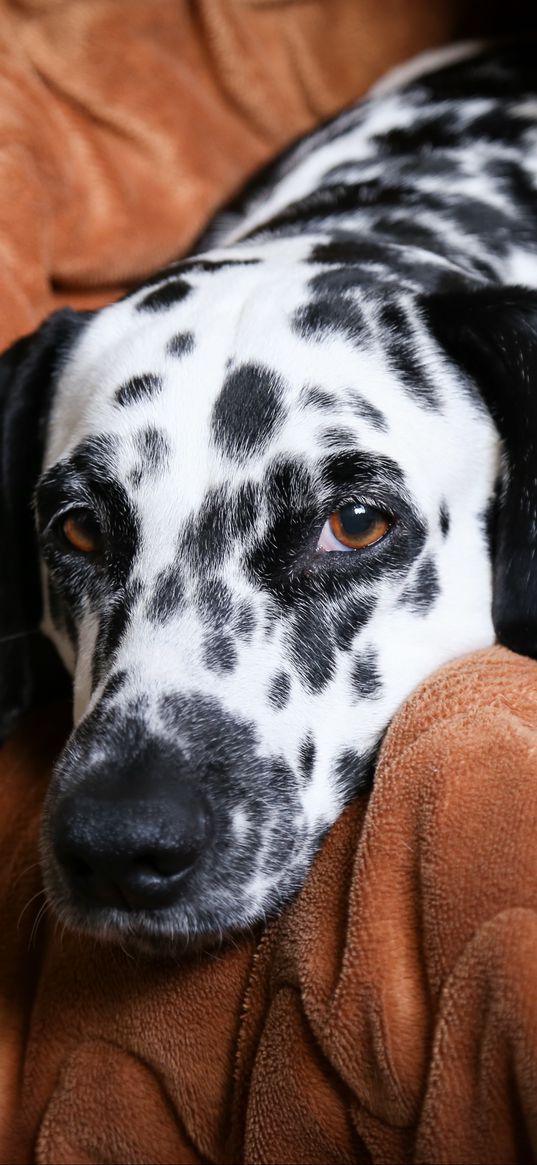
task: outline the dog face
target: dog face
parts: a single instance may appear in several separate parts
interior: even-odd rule
[[[300,885],[319,839],[363,780],[380,736],[398,705],[418,682],[448,657],[491,642],[491,573],[485,519],[498,468],[497,434],[483,406],[435,351],[416,303],[355,295],[343,329],[318,310],[307,289],[311,273],[286,246],[287,260],[238,262],[222,254],[212,269],[191,269],[102,312],[89,324],[58,379],[36,504],[45,577],[46,628],[74,675],[76,729],[50,788],[42,853],[51,894],[65,916],[79,925],[169,933],[213,933],[260,918]],[[158,805],[149,832],[136,821],[145,876],[161,873],[155,847],[166,817],[175,822],[163,842],[171,872],[141,892],[131,876],[96,874],[92,850],[113,827],[100,802],[107,796],[136,818],[135,804]],[[123,851],[133,847],[130,826],[116,826]],[[104,814],[98,838],[87,838],[89,820]],[[412,333],[414,357],[410,372],[403,353]]]
[[[47,631],[74,676],[75,728],[51,782],[45,813],[42,852],[47,888],[57,910],[68,923],[97,933],[158,943],[217,935],[264,917],[299,887],[321,837],[356,790],[363,786],[378,743],[393,713],[416,685],[444,661],[493,641],[490,523],[499,468],[498,431],[473,384],[475,352],[483,353],[503,307],[482,296],[423,301],[407,296],[366,296],[344,279],[328,303],[311,290],[311,268],[286,245],[286,256],[222,253],[183,266],[87,321],[53,373],[54,389],[35,500]],[[452,348],[469,316],[468,302],[477,304],[461,367]],[[35,383],[36,367],[24,379]]]

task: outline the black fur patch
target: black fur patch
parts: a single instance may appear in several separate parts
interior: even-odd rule
[[[336,394],[329,391],[318,386],[308,386],[302,390],[300,400],[301,405],[306,408],[310,407],[322,412],[326,412],[332,414],[336,411],[340,403]]]
[[[332,639],[330,626],[326,618],[326,614],[320,607],[303,607],[295,612],[288,640],[290,655],[295,667],[297,678],[310,692],[317,694],[323,690],[333,677],[335,670],[335,651]]]
[[[360,418],[365,420],[373,427],[382,432],[387,432],[389,428],[388,421],[384,413],[355,390],[350,389],[347,396],[354,413]]]
[[[152,312],[164,310],[175,305],[188,297],[192,290],[192,286],[185,280],[181,278],[173,278],[162,284],[146,294],[136,305],[136,309],[141,312],[146,311]]]
[[[440,592],[440,587],[437,569],[431,557],[427,557],[419,567],[415,580],[407,585],[401,596],[400,603],[408,607],[417,614],[426,614],[433,605]]]
[[[204,664],[210,670],[220,674],[233,671],[237,663],[238,658],[237,651],[232,636],[216,629],[206,637],[204,651]]]
[[[183,609],[185,592],[184,581],[178,564],[172,564],[171,566],[161,571],[157,577],[153,593],[147,604],[147,616],[152,622],[163,623],[176,616]]]
[[[149,399],[162,390],[163,384],[162,379],[158,376],[152,373],[147,373],[140,375],[134,376],[123,384],[116,390],[115,397],[116,402],[122,406],[133,404],[145,399]]]
[[[138,487],[144,478],[151,476],[167,464],[170,454],[170,447],[167,437],[163,431],[153,426],[148,426],[136,434],[135,443],[141,459],[129,474],[129,479],[134,486]]]
[[[234,458],[244,458],[263,451],[271,439],[280,428],[285,418],[284,397],[284,385],[278,376],[270,369],[252,363],[242,365],[229,373],[213,409],[211,429],[215,443],[227,456]]]
[[[195,347],[194,334],[190,331],[175,334],[169,341],[166,347],[167,354],[179,358],[191,354]]]
[[[351,685],[355,696],[359,698],[373,698],[379,695],[382,687],[382,679],[378,664],[378,657],[376,651],[370,650],[356,653],[353,659],[351,669]]]
[[[272,707],[279,710],[285,707],[288,703],[291,690],[291,680],[288,674],[284,672],[278,672],[273,676],[269,686],[268,699]]]
[[[302,743],[299,750],[298,761],[300,771],[302,779],[306,782],[311,778],[316,756],[316,747],[312,737],[308,736]]]
[[[439,518],[441,531],[444,538],[448,535],[450,527],[450,514],[447,506],[444,502],[440,508]]]
[[[255,631],[257,622],[255,611],[251,603],[247,600],[244,600],[237,605],[233,619],[234,632],[239,639],[246,643],[250,642]]]

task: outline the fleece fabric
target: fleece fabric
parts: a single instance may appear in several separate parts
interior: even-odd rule
[[[4,751],[0,796],[3,863],[0,886],[0,1077],[1,1083],[0,1160],[65,1165],[75,1162],[281,1163],[385,1165],[461,1163],[529,1165],[537,1156],[537,664],[495,647],[443,668],[412,696],[393,723],[382,749],[374,792],[351,805],[327,837],[301,894],[284,914],[260,930],[191,960],[151,960],[59,930],[43,907],[36,858],[36,832],[50,761],[60,739],[58,718],[27,724]]]
[[[328,0],[43,0],[0,0],[0,350],[63,303],[90,307],[110,300],[163,264],[185,252],[217,206],[228,198],[256,168],[289,142],[355,99],[388,67],[419,51],[444,41],[455,31],[463,0]]]

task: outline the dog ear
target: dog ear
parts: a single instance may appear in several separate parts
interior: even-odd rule
[[[494,560],[493,621],[498,640],[516,652],[537,658],[537,291],[518,287],[436,294],[423,301],[432,332],[450,358],[469,373],[498,430],[503,450],[502,481],[499,495]]]
[[[0,357],[0,741],[8,734],[20,714],[29,706],[35,695],[36,682],[44,641],[38,632],[41,615],[41,594],[38,556],[33,511],[33,494],[42,465],[48,418],[52,402],[56,377],[64,358],[90,313],[77,313],[67,309],[55,313],[35,332],[18,341]]]

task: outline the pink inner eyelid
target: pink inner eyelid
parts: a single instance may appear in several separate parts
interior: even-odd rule
[[[337,552],[352,553],[354,548],[346,546],[337,539],[330,528],[330,519],[327,519],[322,529],[317,547],[317,551],[324,552]]]

